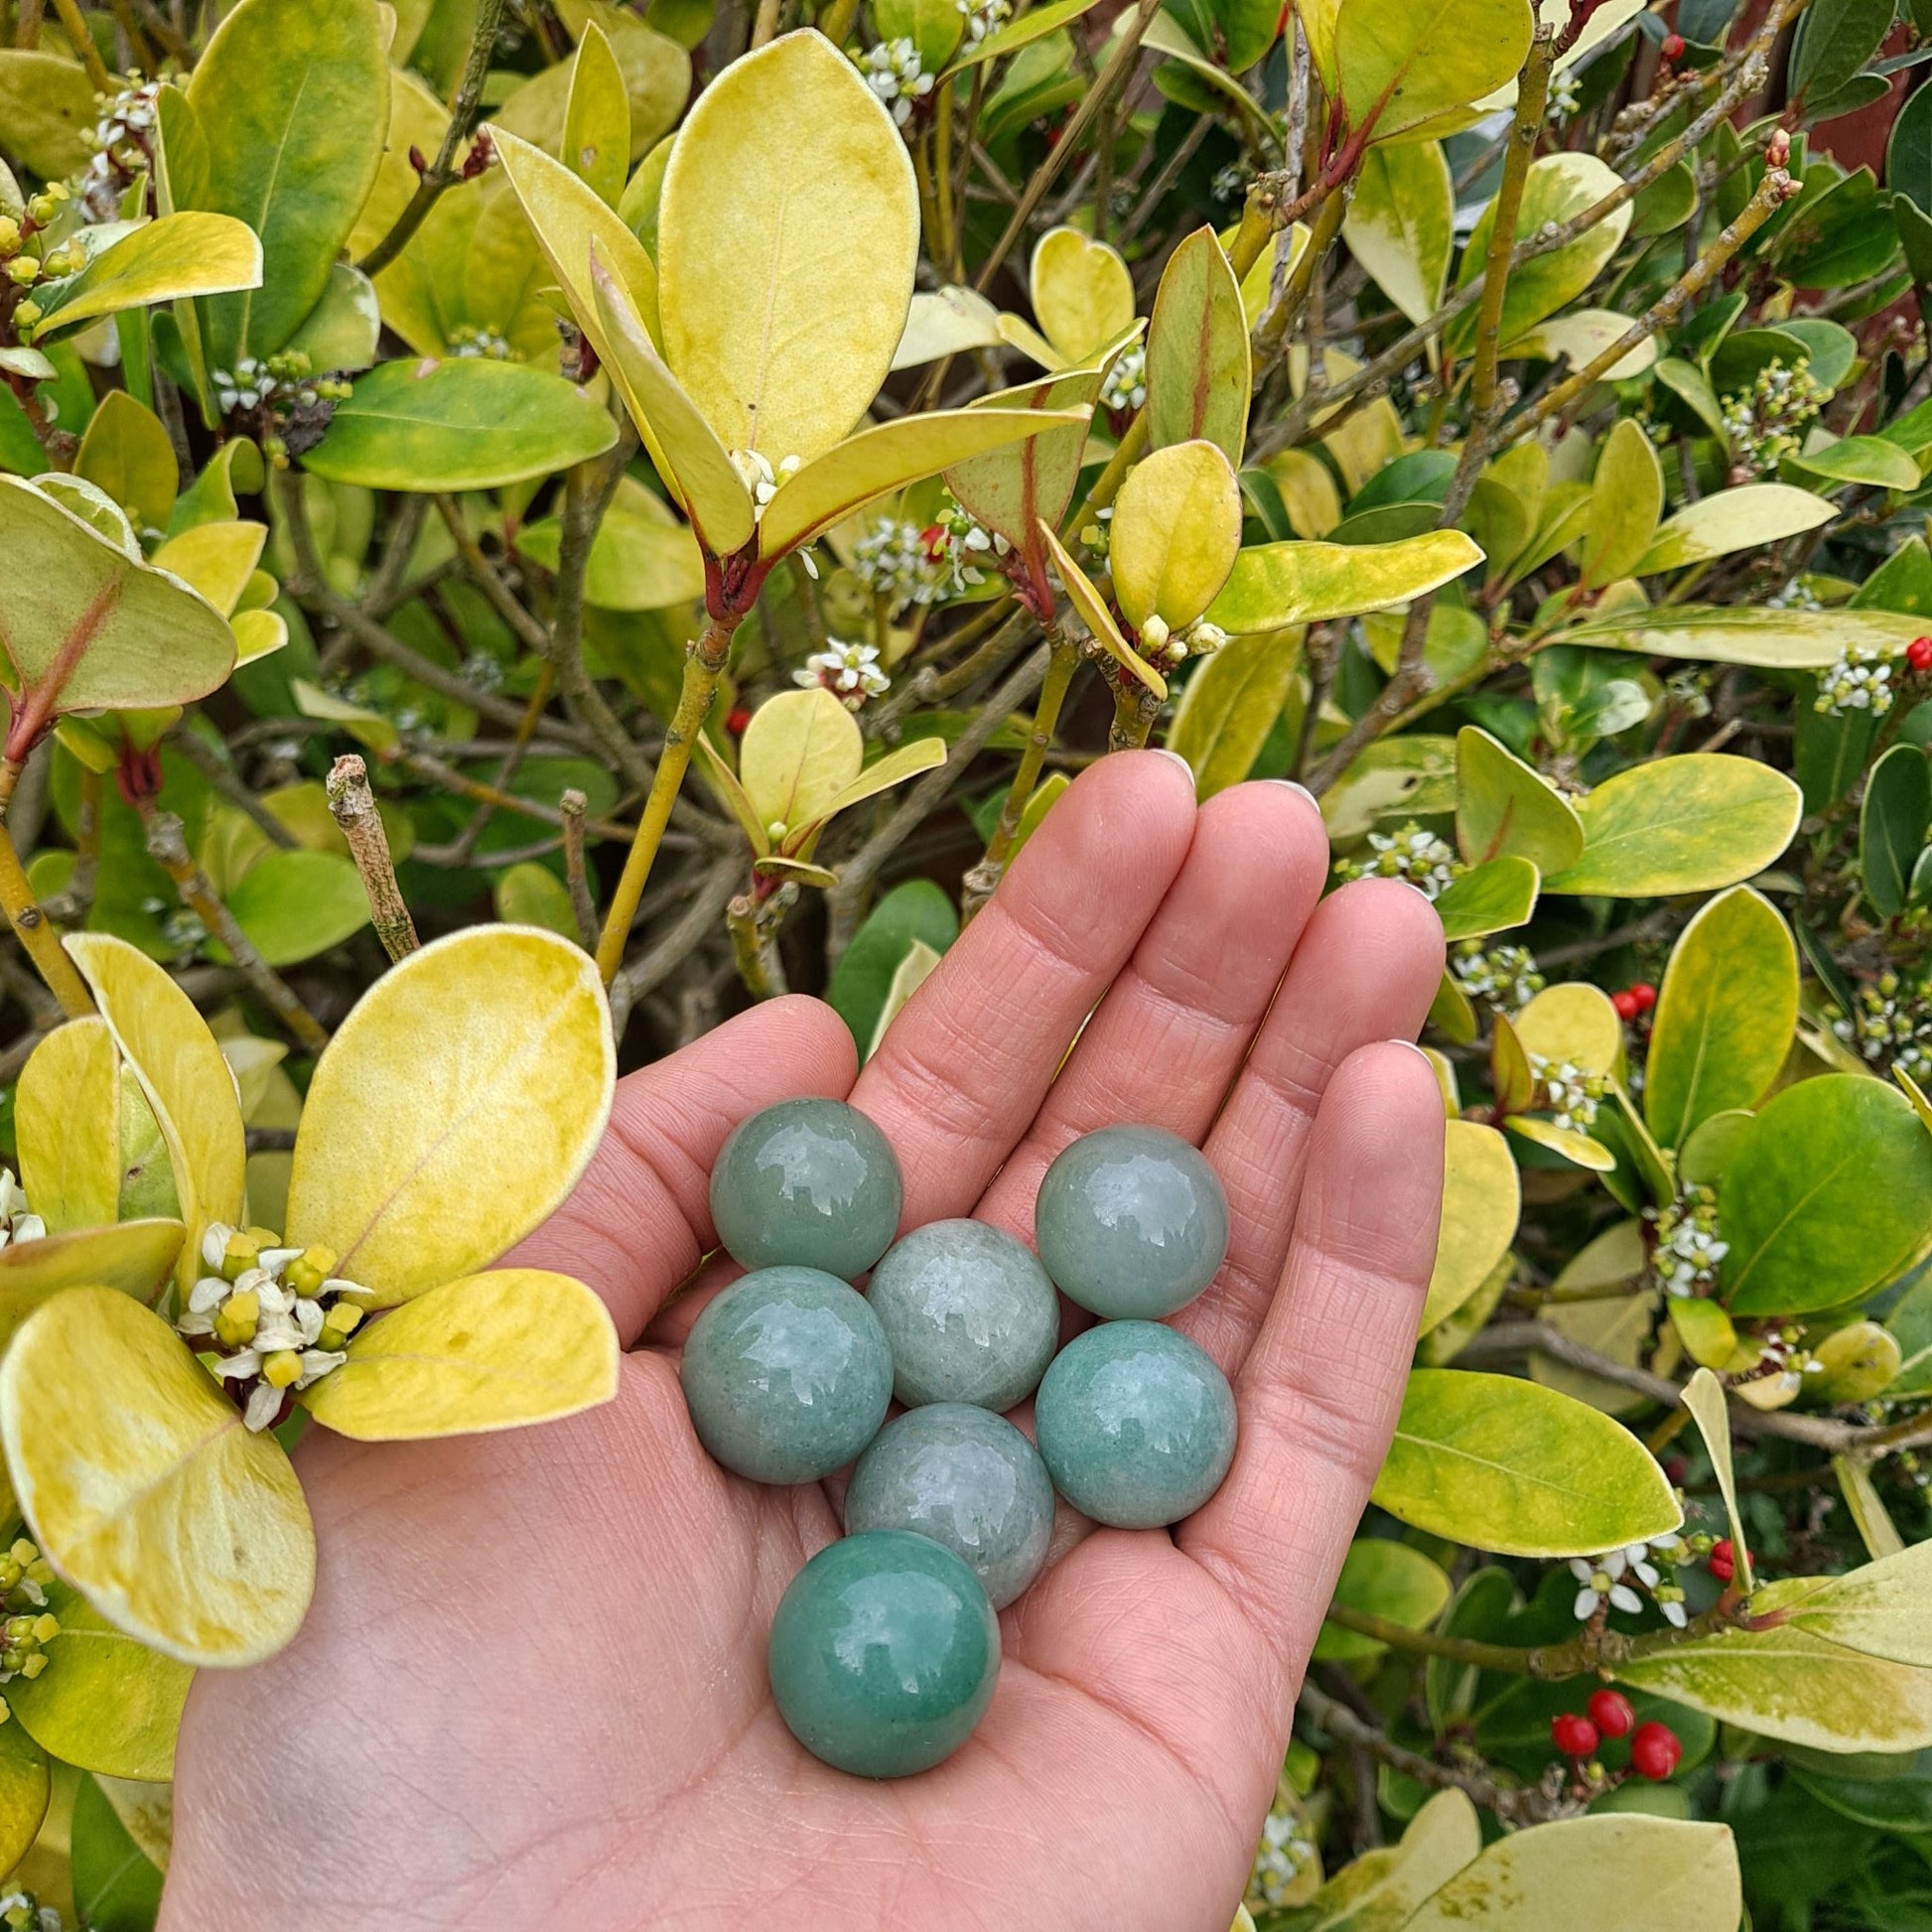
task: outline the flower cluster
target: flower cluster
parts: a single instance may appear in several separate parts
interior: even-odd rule
[[[1101,408],[1110,413],[1141,409],[1147,400],[1146,364],[1147,356],[1144,343],[1135,343],[1122,351],[1111,364],[1101,388],[1099,398]]]
[[[827,648],[808,656],[803,667],[794,673],[793,682],[806,689],[821,687],[833,693],[850,711],[858,712],[870,698],[882,696],[890,689],[890,678],[880,666],[878,647],[868,643],[846,642],[829,638]]]
[[[63,207],[71,197],[64,184],[54,183],[31,198],[18,213],[0,213],[0,324],[10,322],[15,337],[27,343],[45,314],[41,304],[26,292],[46,281],[75,274],[86,264],[86,250],[76,238],[50,248],[43,241],[30,248],[35,236],[59,218]]]
[[[1552,126],[1562,128],[1575,116],[1581,98],[1580,76],[1571,69],[1551,75],[1548,91],[1546,117]]]
[[[1480,1001],[1493,1011],[1512,1016],[1548,983],[1529,949],[1514,943],[1486,948],[1479,939],[1460,941],[1450,957],[1449,968],[1457,986],[1471,1001]]]
[[[87,219],[98,222],[112,220],[120,213],[122,198],[136,178],[153,173],[159,82],[142,80],[138,74],[131,74],[127,85],[114,94],[96,93],[97,121],[82,137],[93,153],[79,180],[79,198]]]
[[[63,1916],[56,1907],[41,1904],[34,1894],[24,1889],[14,1889],[0,1895],[0,1927],[6,1932],[64,1932]]]
[[[929,550],[927,533],[906,519],[881,515],[854,545],[852,571],[871,594],[885,600],[894,615],[909,605],[929,605],[939,600],[941,588]]]
[[[1279,1804],[1265,1818],[1246,1896],[1251,1900],[1274,1908],[1287,1904],[1292,1886],[1309,1865],[1316,1850],[1304,1821],[1299,1815]]]
[[[936,582],[935,598],[960,595],[986,581],[979,563],[1006,556],[1011,547],[1005,538],[987,529],[953,498],[947,496],[934,522],[918,533],[927,564]]]
[[[1638,1614],[1645,1607],[1638,1587],[1649,1594],[1670,1626],[1682,1629],[1688,1623],[1684,1590],[1674,1583],[1665,1583],[1654,1557],[1674,1571],[1695,1562],[1694,1546],[1687,1538],[1672,1536],[1649,1543],[1635,1543],[1594,1558],[1571,1558],[1569,1567],[1580,1587],[1573,1601],[1573,1615],[1584,1622],[1608,1609]]]
[[[1758,1359],[1749,1369],[1730,1378],[1733,1383],[1770,1384],[1769,1400],[1759,1402],[1761,1407],[1776,1408],[1793,1401],[1802,1388],[1805,1376],[1822,1372],[1824,1364],[1804,1346],[1803,1330],[1796,1323],[1783,1325],[1755,1337],[1759,1347]]]
[[[1781,589],[1763,600],[1764,608],[1775,610],[1819,611],[1825,607],[1808,579],[1793,576]]]
[[[1006,25],[1014,13],[1013,0],[955,0],[957,11],[964,17],[965,25],[962,52],[974,51],[991,35]]]
[[[480,327],[465,324],[450,332],[451,352],[455,357],[509,360],[512,350],[507,339],[498,333]]]
[[[775,467],[763,453],[747,450],[733,450],[729,457],[753,498],[755,520],[759,520],[781,484],[797,472],[802,460],[796,455],[785,457]]]
[[[334,1273],[340,1258],[328,1247],[281,1247],[272,1231],[212,1223],[204,1235],[201,1258],[209,1272],[195,1283],[176,1328],[186,1339],[214,1353],[213,1374],[230,1385],[250,1431],[267,1429],[279,1419],[290,1391],[309,1387],[343,1363],[347,1339],[365,1315],[372,1292]]]
[[[1848,644],[1836,661],[1820,672],[1814,710],[1821,714],[1840,715],[1860,710],[1880,718],[1891,708],[1895,694],[1890,686],[1895,666],[1894,654],[1877,645]]]
[[[1586,1133],[1595,1120],[1600,1101],[1611,1085],[1607,1077],[1577,1065],[1569,1059],[1557,1060],[1532,1051],[1528,1056],[1533,1085],[1532,1109],[1550,1113],[1557,1128]]]
[[[1932,1078],[1932,986],[1924,979],[1910,985],[1889,969],[1874,982],[1859,988],[1851,1014],[1836,1011],[1831,1025],[1835,1035],[1867,1060],[1901,1068],[1916,1081]]]
[[[0,1247],[43,1238],[47,1231],[44,1218],[31,1211],[27,1197],[11,1169],[0,1168]]]
[[[1791,365],[1776,356],[1759,369],[1749,389],[1721,397],[1723,421],[1735,465],[1759,477],[1770,473],[1785,459],[1801,452],[1805,432],[1815,420],[1831,392],[1812,378],[1804,357]]]
[[[1347,881],[1370,876],[1404,880],[1434,900],[1464,871],[1451,845],[1411,821],[1391,834],[1369,833],[1368,843],[1374,856],[1368,859],[1346,859],[1336,865],[1337,876]]]
[[[35,1544],[25,1538],[16,1541],[0,1559],[0,1686],[19,1678],[32,1682],[46,1667],[45,1645],[61,1632],[58,1620],[46,1611],[46,1587],[55,1575]],[[0,1697],[0,1724],[10,1716],[4,1697]]]
[[[308,354],[296,349],[262,359],[243,355],[231,370],[211,369],[207,376],[221,414],[265,408],[273,412],[316,407],[322,400],[344,400],[351,391],[346,382],[313,374]]]
[[[902,127],[909,121],[915,104],[929,95],[937,82],[934,75],[924,70],[918,48],[908,36],[876,44],[866,52],[862,65],[865,80],[874,93],[889,107],[897,124]]]
[[[1719,1235],[1718,1200],[1713,1188],[1696,1184],[1686,1188],[1661,1209],[1644,1210],[1654,1223],[1653,1270],[1667,1294],[1677,1298],[1708,1297],[1716,1287],[1720,1267],[1729,1247]]]

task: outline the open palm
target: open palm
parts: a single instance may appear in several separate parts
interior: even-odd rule
[[[1242,784],[1198,809],[1174,760],[1137,753],[1098,763],[1059,801],[1001,889],[856,1077],[850,1035],[826,1007],[800,998],[766,1004],[621,1085],[606,1145],[573,1197],[516,1259],[578,1273],[604,1295],[629,1352],[616,1401],[564,1424],[502,1436],[366,1447],[315,1432],[298,1456],[321,1542],[320,1587],[302,1636],[268,1665],[197,1680],[180,1743],[178,1832],[163,1932],[543,1927],[545,1932],[730,1927],[1226,1932],[1278,1774],[1304,1662],[1393,1423],[1435,1244],[1443,1107],[1426,1063],[1392,1040],[1418,1029],[1443,964],[1440,928],[1420,895],[1387,881],[1351,885],[1319,904],[1326,841],[1308,795],[1286,785]],[[697,1446],[677,1385],[677,1345],[704,1298],[737,1271],[716,1262],[666,1307],[712,1245],[706,1177],[727,1132],[756,1108],[799,1094],[848,1096],[886,1129],[905,1172],[905,1225],[972,1212],[1028,1236],[1040,1173],[1069,1139],[1111,1121],[1155,1122],[1202,1144],[1229,1191],[1233,1244],[1218,1281],[1176,1319],[1234,1379],[1241,1441],[1219,1495],[1173,1533],[1089,1530],[1063,1513],[1054,1566],[1002,1618],[1004,1666],[991,1712],[963,1750],[922,1777],[874,1786],[816,1763],[784,1729],[766,1687],[764,1641],[777,1599],[808,1556],[841,1533],[834,1488],[762,1489],[721,1471]]]

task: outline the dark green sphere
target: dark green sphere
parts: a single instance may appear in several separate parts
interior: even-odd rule
[[[768,1644],[768,1669],[773,1696],[785,1724],[810,1753],[840,1770],[870,1778],[904,1777],[936,1766],[964,1742],[991,1703],[1000,1664],[1000,1625],[985,1592],[964,1561],[937,1543],[905,1531],[878,1530],[846,1538],[819,1552],[794,1579],[778,1605]]]
[[[876,1264],[894,1238],[903,1203],[898,1164],[883,1134],[867,1116],[838,1100],[803,1098],[775,1104],[749,1117],[728,1137],[709,1182],[712,1217],[722,1244],[744,1267],[755,1269],[786,1264],[817,1268],[849,1282]]]

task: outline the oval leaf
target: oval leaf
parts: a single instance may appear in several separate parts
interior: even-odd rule
[[[1148,334],[1146,410],[1152,450],[1201,439],[1219,447],[1231,465],[1239,467],[1245,442],[1250,388],[1249,339],[1239,283],[1214,231],[1204,225],[1185,238],[1172,256],[1159,284]]]
[[[1239,551],[1242,515],[1238,485],[1225,454],[1212,442],[1197,440],[1158,449],[1131,471],[1117,497],[1108,554],[1116,600],[1123,616],[1138,632],[1156,615],[1176,631],[1200,617],[1220,591]]]
[[[1462,859],[1474,867],[1506,853],[1531,861],[1543,874],[1560,872],[1579,858],[1585,844],[1582,824],[1573,806],[1532,768],[1485,732],[1468,725],[1457,734],[1456,833]]]
[[[1461,530],[1441,530],[1386,543],[1356,545],[1292,541],[1251,547],[1240,552],[1225,587],[1207,612],[1209,620],[1231,634],[1245,634],[1392,608],[1436,589],[1485,561],[1481,549]]]
[[[96,1016],[68,1023],[47,1035],[34,1050],[23,1069],[15,1093],[15,1132],[22,1188],[52,1235],[117,1220],[121,1173],[118,1116],[119,1059],[107,1024]],[[0,1259],[21,1249],[0,1249]]]
[[[1468,1301],[1502,1262],[1515,1238],[1520,1214],[1520,1176],[1504,1136],[1491,1126],[1451,1118],[1445,1126],[1445,1184],[1437,1254],[1419,1329],[1427,1333]]]

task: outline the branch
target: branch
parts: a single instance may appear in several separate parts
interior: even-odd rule
[[[391,961],[399,961],[421,945],[411,915],[396,879],[384,827],[369,784],[365,761],[351,753],[337,759],[324,785],[329,807],[344,834],[369,899],[373,927]]]

